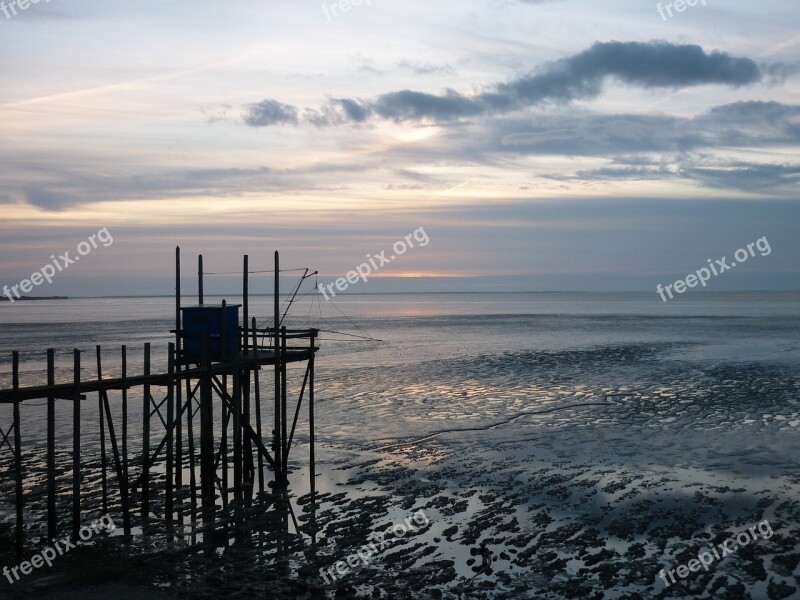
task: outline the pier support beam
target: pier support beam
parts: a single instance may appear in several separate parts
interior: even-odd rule
[[[174,407],[176,380],[175,377],[175,345],[171,343],[169,346],[168,363],[168,381],[166,405],[167,414],[165,426],[166,426],[166,467],[165,490],[165,517],[168,528],[173,525],[174,512],[173,478],[174,472],[174,436],[173,432],[174,422]]]
[[[315,408],[314,404],[315,400],[315,354],[316,330],[312,330],[310,336],[310,349],[311,355],[309,361],[309,442],[309,474],[310,480],[309,485],[312,507],[312,513],[311,529],[312,543],[316,545],[316,472],[315,449],[315,416],[314,412]]]
[[[143,439],[142,462],[141,491],[141,514],[144,526],[148,525],[149,517],[150,483],[150,465],[149,461],[150,453],[150,425],[151,405],[152,401],[151,394],[151,389],[149,384],[144,384],[143,389],[143,408],[142,412],[143,422]],[[146,377],[150,375],[150,362],[151,346],[147,342],[144,347],[143,370]]]
[[[47,493],[47,507],[48,539],[54,539],[57,535],[56,497],[55,437],[55,396],[51,393],[47,399],[47,470],[48,474]],[[55,349],[47,349],[47,385],[52,387],[55,383]]]
[[[213,530],[215,509],[215,477],[214,454],[213,410],[212,397],[212,377],[208,337],[204,336],[202,344],[202,371],[200,385],[200,425],[201,447],[201,465],[202,507],[204,527],[207,535]]]
[[[274,415],[273,448],[275,459],[275,472],[274,485],[276,490],[284,487],[283,468],[283,452],[282,429],[281,376],[282,372],[279,330],[280,326],[280,307],[279,303],[280,295],[280,265],[279,254],[276,250],[274,257],[274,326],[273,335],[274,357]]]
[[[73,412],[73,506],[72,523],[73,539],[78,539],[81,522],[81,426],[81,351],[74,348],[73,355],[73,381],[74,385]]]
[[[18,559],[22,561],[24,550],[24,511],[23,478],[22,468],[21,451],[20,402],[17,394],[19,390],[19,352],[14,351],[12,357],[12,384],[16,395],[13,407],[14,451],[15,488],[16,504],[16,551]]]

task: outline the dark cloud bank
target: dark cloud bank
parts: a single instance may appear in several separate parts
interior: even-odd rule
[[[775,65],[763,68],[749,58],[737,57],[718,51],[707,52],[698,45],[677,45],[662,41],[642,42],[623,42],[613,41],[596,43],[582,52],[547,64],[531,73],[508,82],[490,85],[480,93],[468,96],[451,89],[439,95],[409,90],[389,92],[370,100],[350,98],[332,98],[319,109],[305,109],[302,113],[294,107],[269,99],[247,106],[245,124],[258,127],[305,122],[318,126],[364,123],[375,118],[401,122],[446,122],[482,116],[503,114],[538,105],[592,99],[599,96],[607,79],[615,79],[625,84],[648,89],[671,89],[710,84],[738,87],[755,83],[767,77],[774,78]]]

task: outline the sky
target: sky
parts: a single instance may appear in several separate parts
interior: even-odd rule
[[[382,252],[395,257],[347,291],[652,291],[752,243],[766,237],[771,252],[757,254],[710,283],[711,290],[800,289],[800,206],[797,195],[800,171],[800,14],[796,0],[697,0],[694,6],[647,1],[529,0],[330,0],[127,0],[45,0],[20,6],[4,0],[0,12],[0,285],[13,286],[50,263],[64,267],[29,295],[171,294],[175,246],[181,246],[185,273],[193,272],[200,252],[209,272],[236,271],[248,253],[252,270],[270,270],[275,249],[285,268],[310,268],[326,284]],[[110,238],[72,263],[57,260],[103,229]],[[396,243],[421,230],[428,241],[395,253]]]

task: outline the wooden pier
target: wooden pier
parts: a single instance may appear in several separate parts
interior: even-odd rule
[[[228,509],[229,499],[246,502],[258,494],[282,495],[285,501],[294,438],[304,401],[308,410],[310,499],[315,500],[314,392],[318,329],[294,330],[283,327],[280,311],[279,254],[275,253],[274,284],[274,309],[271,327],[257,327],[257,320],[249,315],[249,259],[244,256],[241,305],[205,305],[202,255],[198,261],[198,304],[183,306],[181,294],[181,255],[176,248],[175,340],[167,345],[167,371],[152,373],[151,343],[144,344],[142,372],[128,373],[128,346],[120,347],[119,377],[103,378],[103,349],[95,346],[96,377],[88,380],[81,377],[85,355],[76,348],[72,354],[72,380],[55,382],[55,349],[46,351],[46,384],[26,386],[20,380],[20,354],[12,352],[12,388],[0,390],[0,403],[13,405],[13,423],[0,426],[0,453],[12,451],[16,514],[15,536],[17,556],[21,559],[27,549],[25,535],[26,473],[22,458],[24,422],[20,419],[20,404],[33,400],[47,400],[46,482],[46,511],[39,519],[47,524],[47,539],[59,536],[59,523],[70,522],[73,539],[77,539],[86,505],[101,504],[104,514],[120,515],[125,535],[140,524],[143,532],[156,518],[168,529],[188,523],[210,543],[219,513]],[[59,514],[58,498],[66,493],[57,486],[55,402],[72,402],[71,432],[59,431],[61,440],[67,432],[72,436],[71,518]],[[88,435],[99,435],[102,485],[99,498],[84,498],[82,450]],[[289,410],[287,364],[306,364],[294,410]],[[130,434],[129,406],[134,401],[141,405],[141,448],[131,448]],[[82,412],[94,409],[90,398],[97,397],[97,429],[82,432]],[[274,388],[268,405],[258,377],[266,368],[274,372]],[[273,408],[274,422],[265,424],[266,405]],[[113,416],[109,391],[121,402]],[[165,471],[163,484],[154,485],[156,470]],[[158,516],[151,508],[155,499],[163,509]],[[215,410],[222,426],[215,433]],[[272,481],[265,481],[266,470],[271,471]]]

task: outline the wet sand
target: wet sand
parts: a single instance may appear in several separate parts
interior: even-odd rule
[[[322,412],[319,488],[322,493],[315,516],[317,544],[310,541],[311,512],[307,496],[294,499],[303,535],[273,536],[277,524],[259,508],[238,524],[238,534],[230,547],[210,554],[186,543],[160,545],[158,535],[146,544],[113,538],[58,564],[47,575],[69,576],[71,584],[53,583],[48,594],[75,593],[84,598],[123,598],[144,588],[152,597],[375,598],[759,598],[780,599],[800,596],[800,477],[796,466],[800,450],[800,373],[793,363],[763,363],[684,359],[691,346],[633,344],[587,351],[517,352],[495,357],[434,360],[424,364],[427,382],[415,382],[416,364],[370,374],[369,369],[331,374],[325,384],[329,399]],[[685,564],[703,550],[767,519],[774,535],[757,540],[667,588],[658,576],[659,570]],[[391,543],[368,562],[326,584],[320,574],[370,543],[370,536],[402,521],[422,509],[430,523]],[[347,395],[358,376],[372,381],[369,390]],[[23,597],[48,598],[44,595],[19,588],[13,591]],[[300,471],[294,493],[304,493]]]

